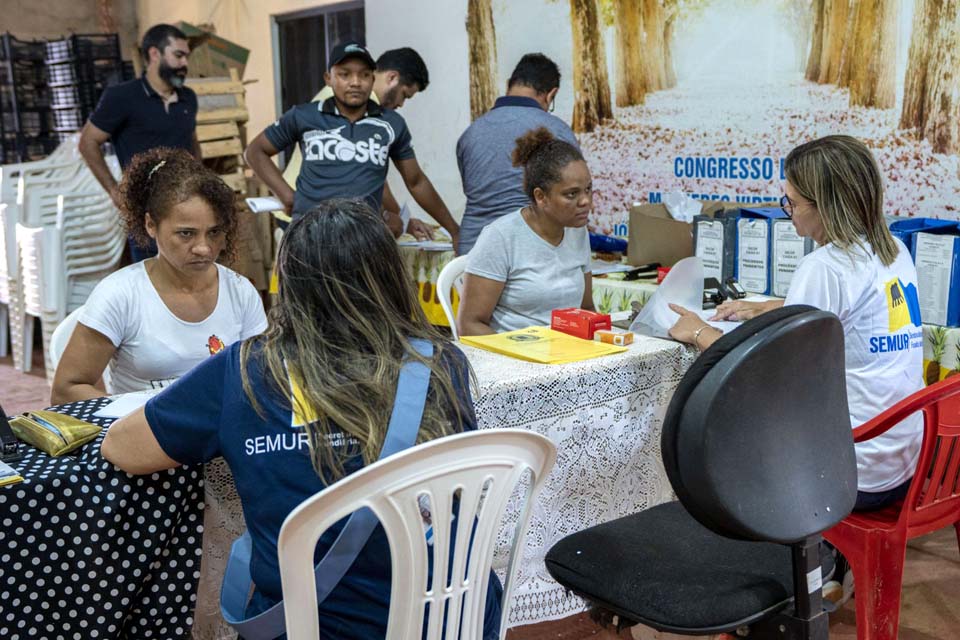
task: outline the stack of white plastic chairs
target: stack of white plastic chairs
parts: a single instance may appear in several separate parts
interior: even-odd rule
[[[18,164],[0,165],[0,250],[2,254],[0,258],[0,357],[6,357],[13,301],[19,296],[19,282],[18,253],[16,239],[16,224],[19,219],[19,208],[17,200],[19,180],[22,173],[41,172],[47,174],[52,174],[63,170],[77,160],[76,145],[76,138],[72,137],[63,143],[49,156],[41,161]],[[15,362],[19,365],[19,357],[15,354]]]
[[[123,251],[126,236],[113,203],[78,156],[68,162],[52,162],[44,170],[39,167],[21,171],[18,184],[16,234],[19,257],[17,276],[19,296],[15,296],[11,306],[11,334],[15,366],[23,372],[31,368],[34,319],[41,319],[45,359],[48,378],[52,379],[53,372],[49,356],[49,345],[53,330],[69,313],[83,304],[97,283],[116,269]],[[119,166],[114,157],[108,157],[108,164],[115,175],[119,178]]]

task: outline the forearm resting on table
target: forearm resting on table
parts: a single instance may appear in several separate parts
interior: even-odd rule
[[[106,391],[98,386],[99,382],[95,383],[65,379],[61,379],[60,376],[56,376],[52,386],[51,397],[51,404],[56,405],[102,397],[106,395]]]
[[[101,456],[125,472],[135,475],[143,475],[180,466],[180,463],[169,457],[160,446],[145,417],[145,409],[141,407],[129,415],[116,421],[110,426],[101,446]]]

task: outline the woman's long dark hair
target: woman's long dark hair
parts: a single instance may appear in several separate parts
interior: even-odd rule
[[[253,387],[249,375],[250,359],[255,352],[264,364],[268,379],[291,401],[293,410],[303,417],[310,438],[312,462],[319,475],[330,482],[344,475],[343,461],[360,452],[366,465],[378,459],[392,411],[399,370],[405,358],[417,359],[431,367],[431,395],[425,408],[418,441],[425,441],[453,433],[460,421],[460,405],[450,373],[441,363],[440,355],[450,344],[428,323],[418,303],[413,283],[407,274],[396,243],[379,216],[368,205],[356,200],[326,200],[289,225],[283,238],[278,258],[279,300],[271,310],[269,330],[241,346],[241,368],[244,390],[255,408],[264,390]],[[421,338],[434,344],[434,355],[426,360],[411,346],[410,338]],[[329,444],[328,436],[341,434],[350,445],[339,456]],[[290,387],[293,379],[297,393]]]

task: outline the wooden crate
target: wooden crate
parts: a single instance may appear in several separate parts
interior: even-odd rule
[[[229,78],[188,78],[187,85],[197,94],[199,106],[196,132],[204,163],[218,173],[231,188],[242,194],[246,195],[246,184],[245,167],[242,154],[245,147],[245,123],[249,117],[245,101],[245,90],[236,70],[231,68]]]

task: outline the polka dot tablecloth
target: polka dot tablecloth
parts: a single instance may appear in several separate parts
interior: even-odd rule
[[[13,464],[25,479],[22,483],[0,488],[0,638],[6,640],[123,638],[172,640],[190,637],[200,569],[204,495],[202,467],[184,467],[137,478],[116,469],[100,456],[101,437],[83,447],[79,454],[55,458],[23,444],[24,458]],[[99,399],[60,406],[56,410],[106,427],[112,421],[91,416],[109,400]]]

